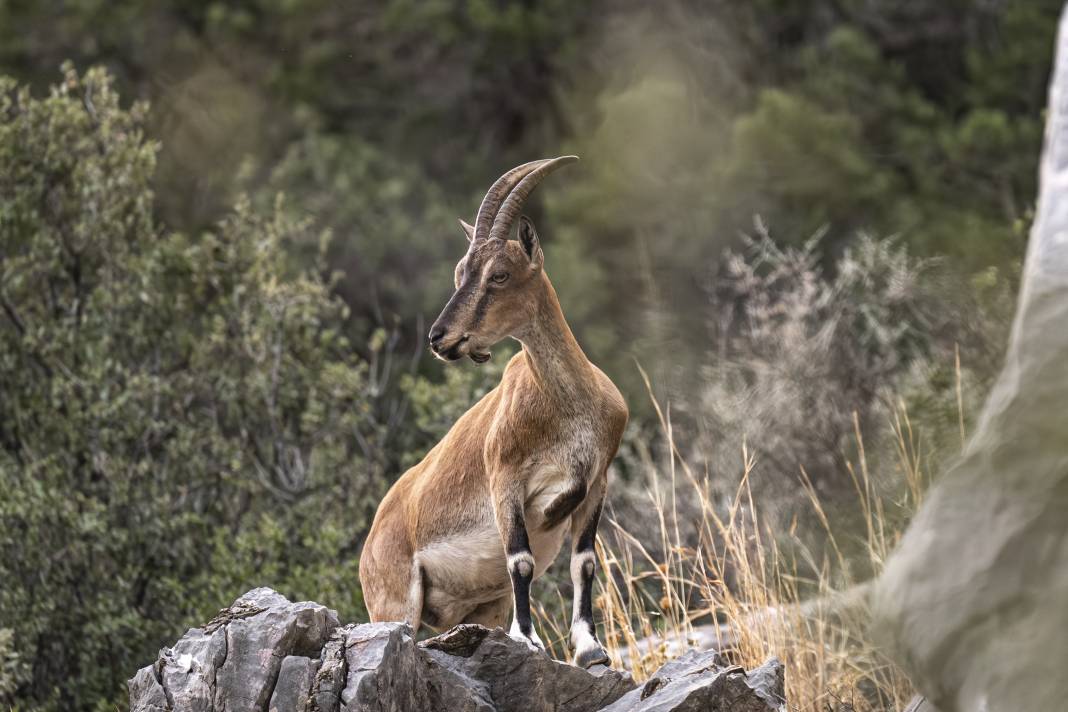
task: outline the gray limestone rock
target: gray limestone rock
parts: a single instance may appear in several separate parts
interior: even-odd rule
[[[1062,16],[1050,92],[1044,150],[1040,168],[1040,189],[1017,308],[1003,370],[991,393],[961,459],[937,480],[872,593],[873,631],[932,705],[945,712],[1064,709],[1068,691],[1068,553],[1068,418],[1064,417],[1068,396],[1068,16]]]
[[[611,705],[604,708],[601,712],[698,712],[709,710],[720,712],[785,712],[784,683],[784,668],[777,659],[771,658],[759,667],[748,672],[739,666],[725,666],[716,651],[690,651],[679,658],[666,664],[650,677],[641,689],[630,692]]]
[[[154,666],[148,666],[138,671],[136,675],[128,683],[128,689],[131,705],[131,712],[167,712],[171,708],[163,686],[159,680]]]
[[[319,666],[319,661],[308,657],[291,655],[286,657],[282,662],[273,694],[268,708],[269,712],[303,712],[309,703],[309,697]]]
[[[138,672],[128,684],[131,709],[139,712],[162,709],[172,712],[232,712],[267,709],[287,655],[319,658],[321,650],[338,624],[336,613],[314,602],[292,603],[271,589],[259,588],[247,593],[201,628],[190,629],[173,647],[162,650],[156,662]],[[286,677],[286,685],[298,679],[291,674]]]
[[[400,623],[378,623],[353,626],[346,634],[347,683],[342,694],[342,712],[385,712],[395,710],[425,710],[429,712],[494,712],[497,708],[486,698],[484,686],[454,671],[450,659],[443,664],[435,664],[413,640],[410,627]]]
[[[338,624],[336,613],[318,604],[310,602],[292,603],[271,589],[259,588],[249,592],[222,615],[227,619],[217,625],[226,632],[226,658],[216,670],[214,709],[218,712],[240,712],[264,709],[269,702],[283,659],[288,655],[318,656],[322,647]]]
[[[319,666],[309,695],[308,712],[336,712],[340,707],[342,691],[344,690],[347,676],[347,666],[345,658],[345,641],[350,625],[336,630],[324,646],[320,658]]]
[[[601,710],[679,710],[714,709],[723,712],[766,712],[781,709],[782,667],[774,660],[749,673],[739,668],[725,668],[715,653],[689,653],[661,668],[656,678],[639,690],[628,674],[602,667],[593,673],[552,659],[509,637],[503,630],[465,624],[417,644],[407,624],[385,623],[338,626],[335,613],[315,603],[292,603],[268,588],[249,592],[203,627],[191,629],[171,648],[164,649],[155,663],[140,670],[128,684],[133,712],[237,712],[597,712]]]
[[[499,628],[491,630],[477,625],[461,625],[439,636],[427,640],[420,644],[430,659],[459,676],[479,682],[484,695],[498,712],[594,712],[613,702],[635,686],[629,675],[612,670],[605,670],[598,676],[574,666],[552,660],[543,653],[533,651],[524,644],[513,639]]]

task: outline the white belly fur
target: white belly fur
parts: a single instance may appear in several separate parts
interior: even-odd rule
[[[418,558],[428,577],[432,590],[440,594],[450,594],[475,604],[497,599],[511,590],[507,573],[504,549],[496,525],[492,523],[428,545],[418,552]]]
[[[428,577],[435,598],[451,595],[458,598],[457,605],[474,604],[495,600],[510,593],[511,587],[507,572],[505,550],[495,522],[489,521],[476,528],[441,541],[431,543],[418,552],[418,558]],[[527,494],[525,517],[531,549],[535,559],[535,578],[540,577],[556,558],[568,529],[567,519],[552,530],[544,531],[542,527],[546,507],[568,488],[568,481],[558,468],[543,468],[530,479]]]

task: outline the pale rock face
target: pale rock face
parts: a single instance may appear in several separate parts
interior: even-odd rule
[[[336,613],[316,603],[292,603],[271,589],[259,588],[248,592],[203,627],[190,629],[173,647],[163,649],[155,663],[141,670],[128,684],[132,712],[153,712],[157,710],[207,712],[267,709],[280,680],[284,680],[287,688],[304,684],[308,671],[306,661],[311,655],[317,660],[324,645],[338,626]]]
[[[937,481],[873,592],[874,631],[926,696],[942,712],[1064,709],[1068,693],[1068,506],[1068,19],[1061,20],[1040,176],[1041,190],[1024,270],[1024,278],[1004,369],[986,404],[976,431],[959,462]]]

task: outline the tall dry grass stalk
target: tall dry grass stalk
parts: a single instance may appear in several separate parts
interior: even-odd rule
[[[867,561],[847,557],[817,491],[803,468],[797,476],[826,543],[818,555],[802,542],[795,525],[780,533],[764,522],[750,484],[760,465],[744,441],[741,445],[742,476],[730,502],[713,501],[710,472],[695,473],[676,448],[671,419],[652,398],[671,457],[662,467],[652,467],[648,497],[659,518],[659,547],[653,552],[645,543],[657,538],[628,531],[627,524],[606,516],[599,539],[600,577],[596,600],[603,626],[603,640],[615,666],[628,668],[639,681],[690,646],[721,650],[726,662],[752,668],[774,655],[785,664],[788,709],[833,712],[903,709],[913,693],[907,678],[865,640],[868,583],[856,580],[852,571],[863,570],[866,577],[879,573],[902,533],[905,518],[888,516],[888,510],[913,512],[926,489],[925,458],[903,402],[897,404],[890,423],[903,482],[889,503],[870,473],[859,422],[855,419],[856,455],[848,467],[861,520],[859,535]],[[567,654],[568,605],[558,594],[558,611],[537,611],[553,656],[563,659]],[[687,545],[680,533],[676,501],[690,496],[700,503],[699,544]]]

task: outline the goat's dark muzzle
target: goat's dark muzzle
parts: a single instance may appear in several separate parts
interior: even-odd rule
[[[437,357],[447,361],[454,361],[462,358],[465,354],[461,353],[460,347],[469,340],[469,335],[463,335],[459,338],[449,338],[447,329],[436,324],[432,328],[429,336],[430,348]]]

